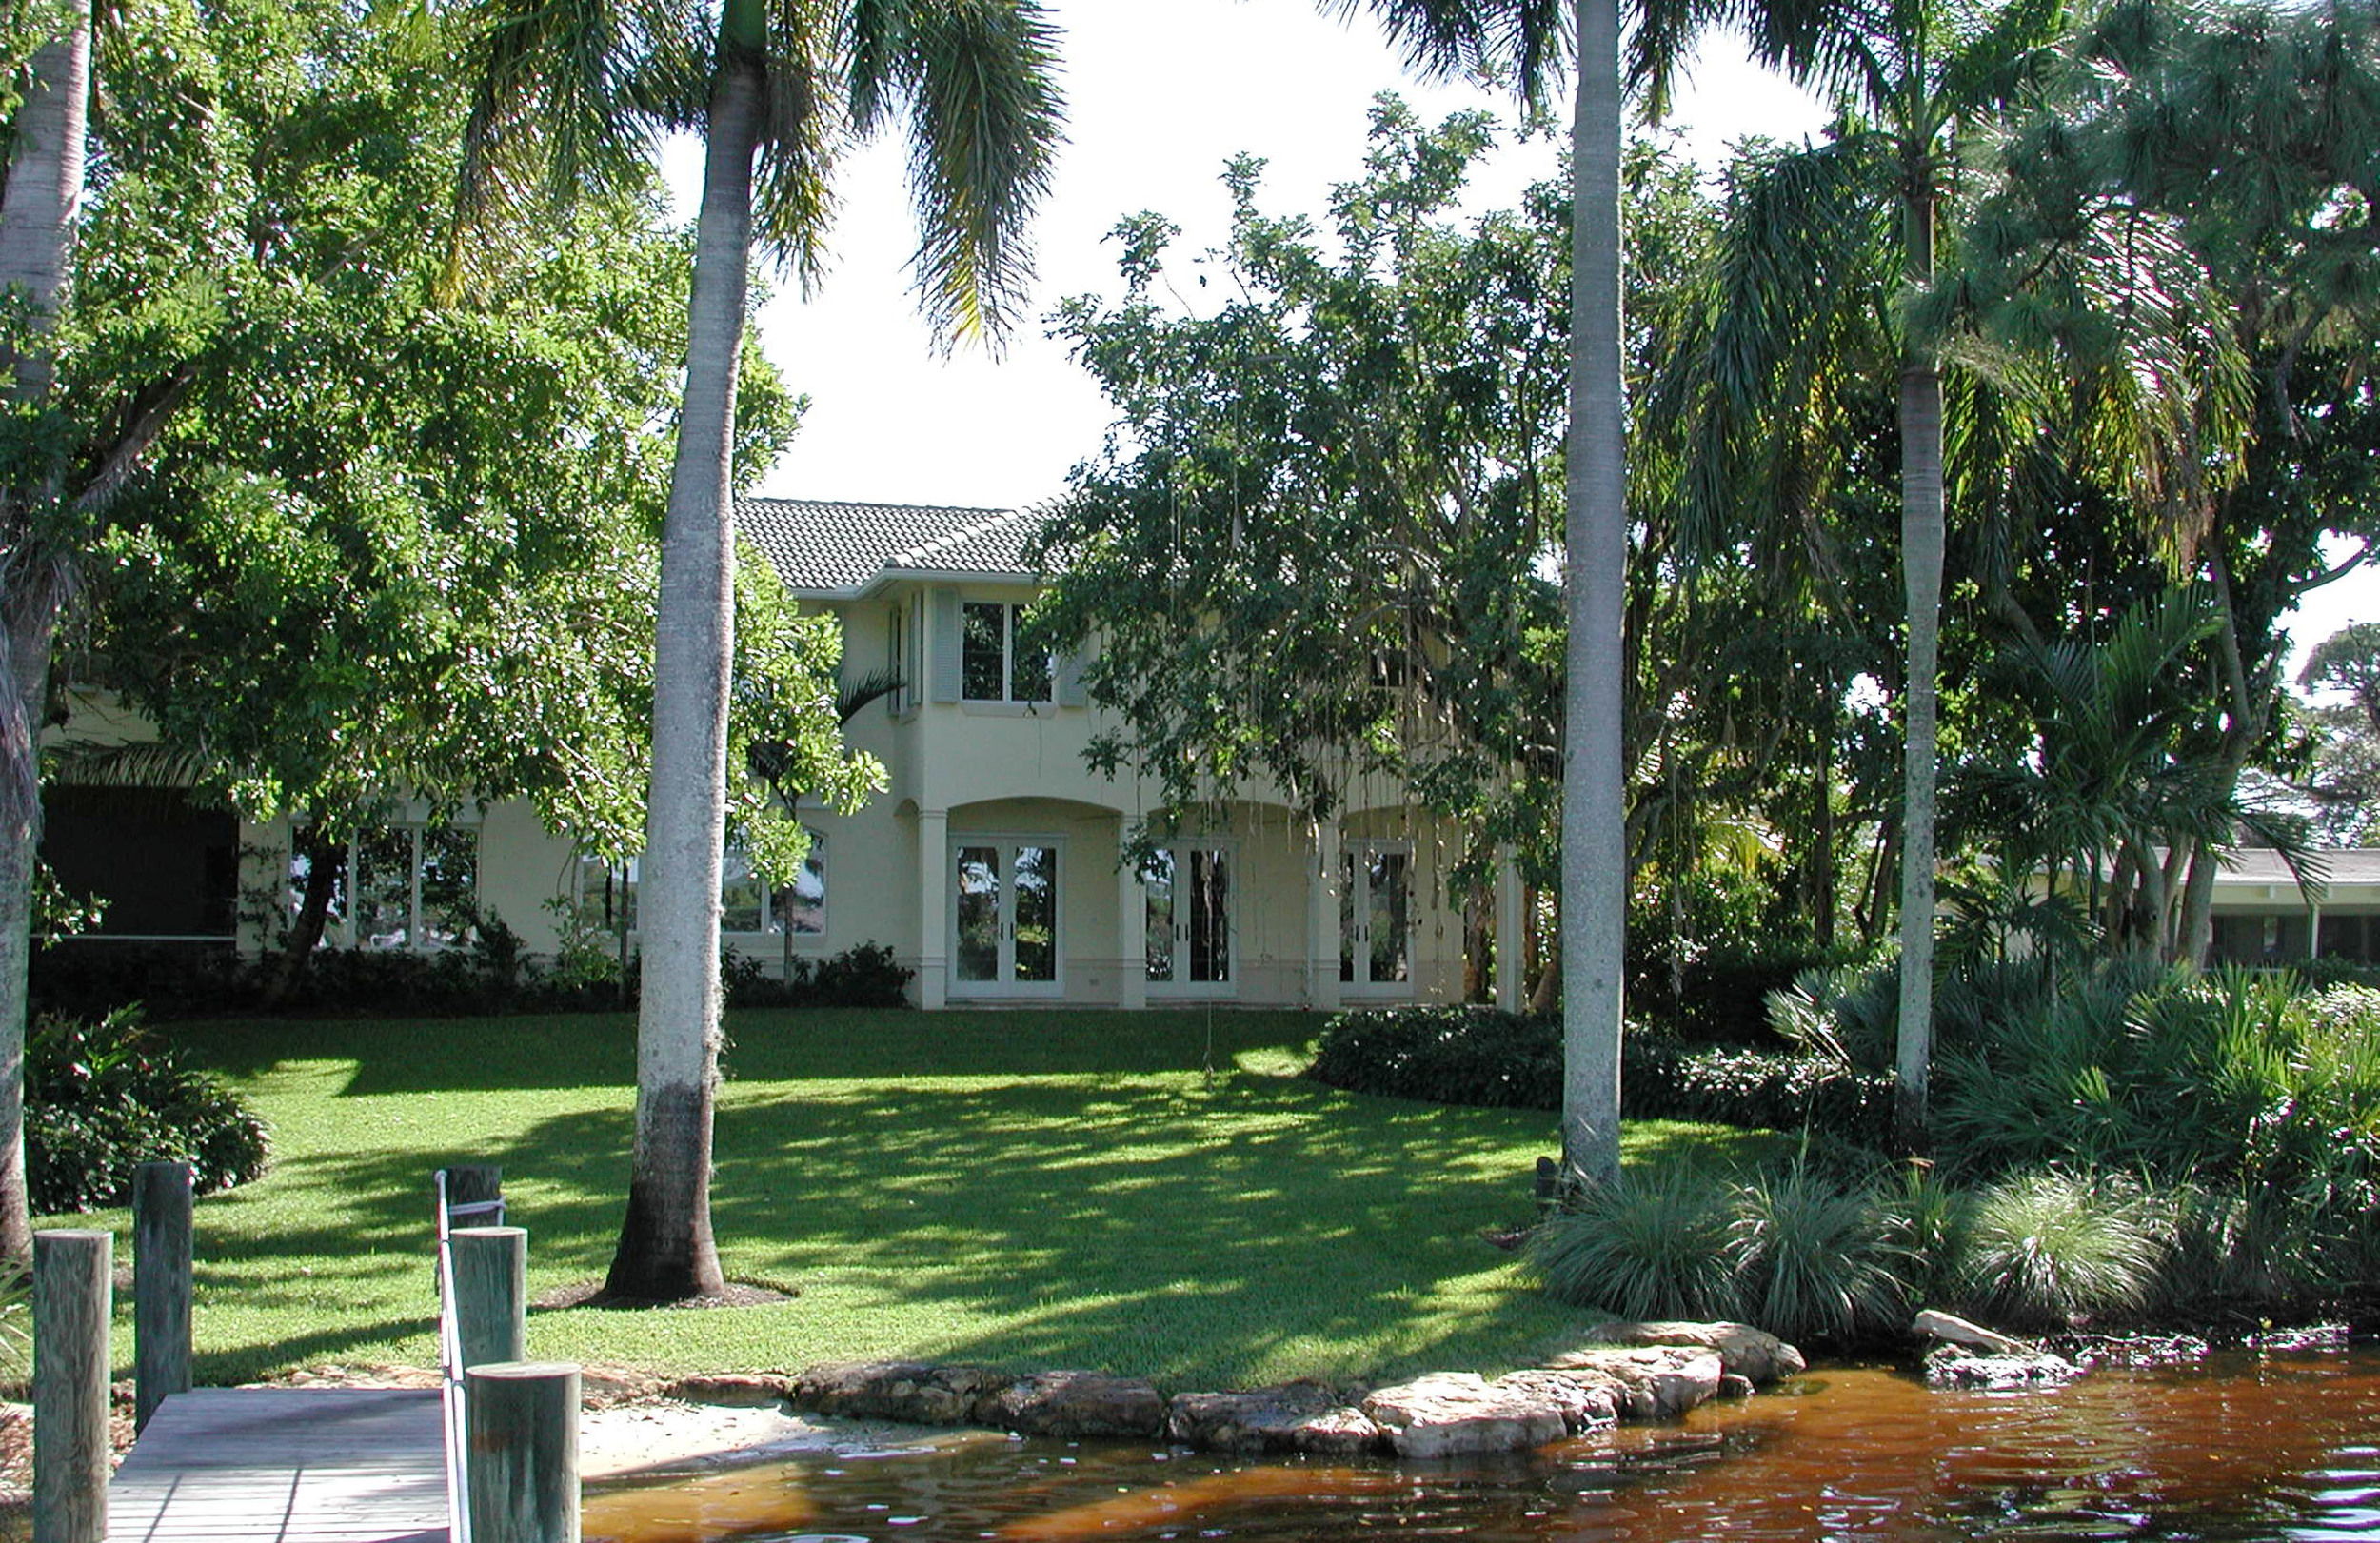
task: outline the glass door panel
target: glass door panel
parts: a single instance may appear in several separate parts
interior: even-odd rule
[[[1055,994],[1061,986],[1060,870],[1056,844],[1029,839],[976,838],[951,845],[954,904],[951,936],[952,987],[962,996]]]
[[[1146,979],[1153,989],[1177,995],[1228,995],[1233,985],[1233,928],[1231,869],[1235,860],[1227,846],[1210,843],[1157,849],[1140,872],[1144,897],[1144,952]]]
[[[1190,853],[1191,880],[1190,907],[1186,933],[1188,979],[1194,983],[1219,985],[1231,981],[1229,855],[1219,849],[1199,849]]]
[[[1411,990],[1412,898],[1410,847],[1402,842],[1351,842],[1341,853],[1339,908],[1340,931],[1339,980],[1349,993],[1359,995],[1402,996]]]
[[[1377,985],[1404,984],[1410,979],[1410,855],[1400,850],[1377,850],[1371,854],[1366,878],[1366,890],[1369,908],[1369,981]]]
[[[958,981],[989,984],[1000,980],[1006,899],[1002,877],[1002,849],[988,845],[960,846],[956,860],[956,912],[957,944],[954,962]]]
[[[1172,852],[1160,849],[1153,853],[1140,874],[1144,899],[1144,943],[1145,979],[1151,984],[1169,985],[1175,982],[1175,865]]]
[[[1012,979],[1023,983],[1054,984],[1058,978],[1058,854],[1053,847],[1026,844],[1015,847],[1015,880],[1013,919],[1010,931]]]

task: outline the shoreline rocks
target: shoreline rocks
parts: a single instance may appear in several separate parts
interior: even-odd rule
[[[1346,1392],[1308,1380],[1255,1390],[1163,1394],[1148,1381],[1088,1371],[1054,1371],[1015,1377],[984,1368],[902,1360],[819,1364],[790,1378],[764,1375],[684,1379],[684,1387],[709,1386],[735,1402],[763,1397],[778,1388],[795,1409],[832,1416],[926,1425],[979,1425],[1032,1435],[1167,1439],[1192,1448],[1233,1452],[1345,1455],[1373,1452],[1425,1458],[1523,1450],[1619,1422],[1672,1419],[1717,1396],[1748,1395],[1754,1385],[1804,1370],[1799,1351],[1746,1324],[1615,1323],[1597,1326],[1549,1363],[1489,1379],[1469,1372],[1437,1372],[1388,1387]]]

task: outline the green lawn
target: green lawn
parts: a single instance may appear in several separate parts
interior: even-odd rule
[[[800,1293],[783,1305],[715,1311],[539,1311],[528,1324],[533,1355],[674,1371],[794,1369],[823,1359],[900,1355],[1013,1367],[1098,1366],[1180,1388],[1517,1364],[1574,1316],[1544,1302],[1480,1230],[1526,1217],[1533,1162],[1554,1147],[1550,1118],[1538,1114],[1446,1108],[1341,1094],[1295,1078],[1319,1019],[1293,1013],[770,1012],[736,1014],[719,1117],[714,1220],[728,1275]],[[532,1296],[600,1276],[607,1261],[626,1179],[633,1069],[631,1019],[608,1015],[489,1019],[196,1024],[169,1030],[251,1094],[274,1129],[275,1167],[259,1184],[199,1202],[197,1262],[198,1379],[216,1384],[321,1363],[432,1362],[428,1175],[444,1161],[501,1161],[512,1220],[529,1229]],[[1704,1127],[1645,1124],[1629,1128],[1630,1160],[1755,1155],[1775,1138]]]

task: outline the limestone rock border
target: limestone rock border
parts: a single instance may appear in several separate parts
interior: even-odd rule
[[[1804,1369],[1796,1349],[1741,1324],[1605,1324],[1586,1333],[1578,1348],[1492,1380],[1469,1372],[1433,1373],[1387,1387],[1344,1390],[1307,1380],[1251,1390],[1165,1394],[1147,1380],[1077,1369],[1011,1375],[986,1368],[904,1360],[820,1363],[789,1378],[764,1375],[684,1379],[687,1388],[708,1383],[739,1401],[781,1389],[793,1408],[826,1415],[925,1425],[975,1425],[1049,1436],[1165,1439],[1195,1450],[1344,1455],[1374,1452],[1420,1458],[1522,1450],[1617,1422],[1672,1419],[1711,1399]]]

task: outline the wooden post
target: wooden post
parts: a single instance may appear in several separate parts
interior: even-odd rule
[[[187,1162],[150,1162],[136,1166],[133,1197],[133,1231],[135,1318],[136,1428],[145,1428],[155,1409],[169,1395],[188,1391],[192,1386],[192,1169]]]
[[[456,1319],[461,1363],[465,1369],[489,1362],[517,1362],[526,1359],[526,1232],[522,1227],[463,1227],[450,1233]]]
[[[472,1543],[580,1543],[580,1497],[578,1463],[579,1368],[571,1363],[516,1361],[474,1367],[465,1374],[468,1451],[466,1468],[466,1513]]]
[[[502,1166],[494,1164],[450,1164],[445,1170],[446,1205],[454,1225],[495,1225],[503,1222]],[[492,1203],[496,1209],[465,1211],[461,1216],[453,1216],[458,1208],[482,1206]]]
[[[34,1234],[33,1301],[34,1337],[34,1471],[32,1526],[33,1543],[101,1543],[107,1533],[106,1491],[110,1470],[109,1420],[112,1251],[112,1235],[107,1231],[61,1230]]]

